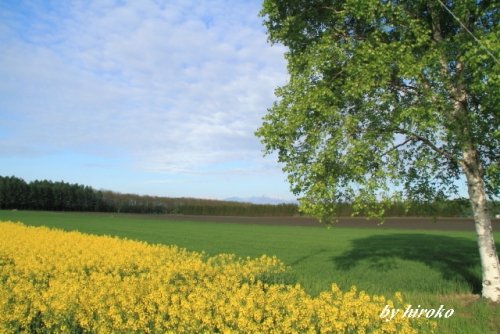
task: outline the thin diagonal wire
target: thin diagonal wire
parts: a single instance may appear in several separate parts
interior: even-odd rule
[[[437,0],[444,9],[453,16],[454,19],[466,30],[481,47],[484,48],[487,53],[494,59],[497,64],[500,64],[500,62],[489,50],[489,49],[484,46],[479,39],[475,37],[475,36],[460,20],[441,0]]]

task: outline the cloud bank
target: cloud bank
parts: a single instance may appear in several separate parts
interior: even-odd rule
[[[258,14],[261,2],[207,1],[180,1],[63,1],[55,5],[42,1],[37,3],[11,2],[0,4],[0,78],[0,154],[12,156],[36,156],[68,151],[127,160],[138,170],[173,174],[248,173],[270,173],[278,169],[271,159],[263,159],[259,142],[254,133],[268,107],[272,104],[274,88],[286,82],[286,71],[282,47],[269,45]]]

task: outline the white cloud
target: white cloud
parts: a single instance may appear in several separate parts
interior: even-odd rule
[[[152,171],[187,172],[202,172],[206,168],[242,160],[250,170],[270,165],[262,159],[260,144],[253,134],[266,110],[272,103],[274,88],[286,80],[282,48],[269,46],[257,15],[261,3],[250,2],[214,1],[188,1],[157,3],[137,0],[123,5],[102,2],[73,2],[54,11],[33,8],[31,30],[24,30],[16,15],[5,15],[4,24],[0,23],[0,41],[3,45],[0,57],[0,118],[9,120],[9,136],[0,139],[0,150],[12,153],[12,147],[23,147],[28,151],[41,148],[45,151],[71,149],[93,154],[125,154],[135,160],[137,168]]]

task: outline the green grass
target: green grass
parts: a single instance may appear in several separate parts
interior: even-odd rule
[[[114,235],[153,243],[174,244],[191,250],[202,251],[210,255],[224,252],[253,257],[263,254],[275,255],[292,268],[285,276],[272,279],[289,283],[299,282],[309,293],[316,294],[329,288],[333,281],[343,289],[348,289],[352,284],[371,294],[381,294],[391,297],[395,291],[401,291],[407,302],[415,306],[419,304],[426,308],[438,308],[442,303],[447,308],[455,308],[455,316],[439,321],[439,333],[500,333],[500,307],[475,299],[473,294],[480,294],[481,270],[475,234],[470,232],[444,231],[416,231],[389,229],[376,227],[372,229],[338,228],[327,229],[323,228],[196,222],[186,222],[164,221],[143,216],[118,215],[114,214],[0,211],[0,220],[20,221],[30,225],[40,225],[95,234]],[[500,233],[495,233],[496,240],[500,240]]]

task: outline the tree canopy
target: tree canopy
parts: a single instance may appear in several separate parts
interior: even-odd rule
[[[261,14],[271,42],[286,45],[289,76],[289,82],[276,90],[277,100],[269,110],[256,134],[261,138],[267,153],[276,151],[287,175],[293,192],[301,197],[301,209],[326,221],[335,215],[335,203],[353,202],[357,212],[372,215],[383,215],[383,202],[395,196],[425,201],[456,194],[458,190],[457,180],[469,169],[477,168],[490,199],[499,196],[500,119],[498,110],[500,85],[498,56],[500,52],[499,12],[494,1],[456,0],[443,2],[432,0],[401,1],[367,0],[265,0]]]

